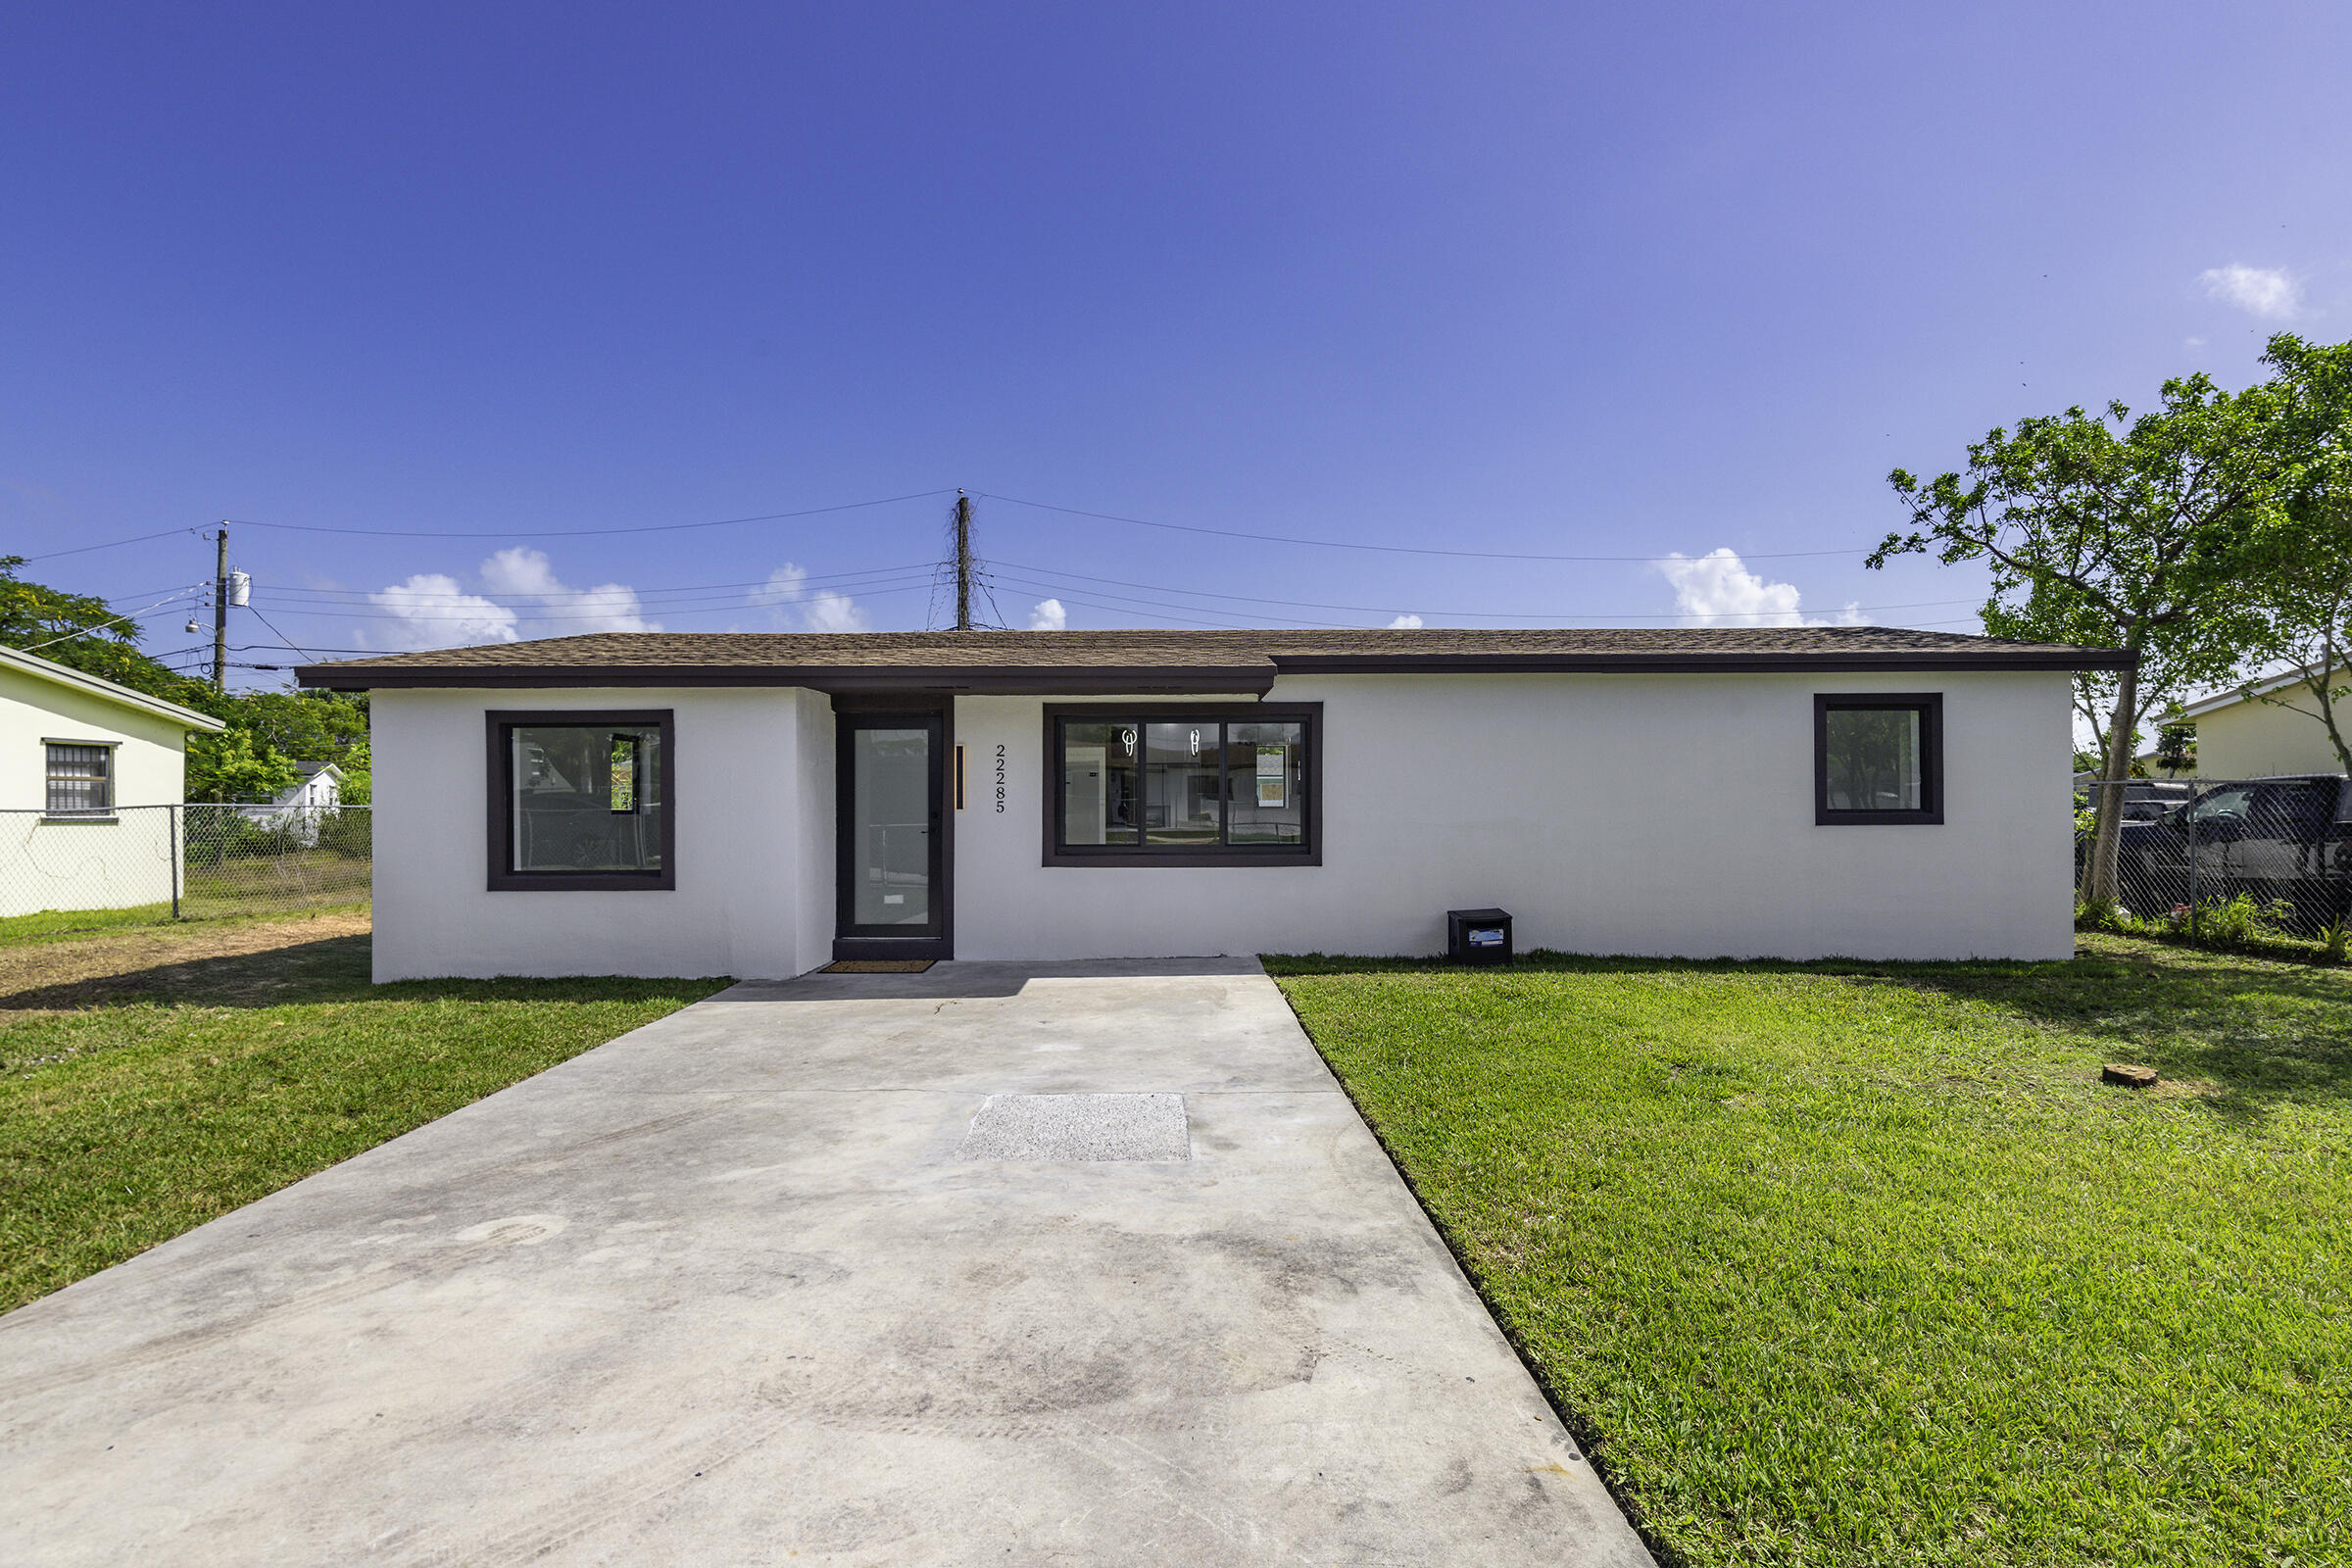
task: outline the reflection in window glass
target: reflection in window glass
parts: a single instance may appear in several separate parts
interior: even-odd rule
[[[1211,846],[1220,843],[1222,826],[1222,790],[1219,761],[1221,726],[1214,722],[1176,722],[1146,725],[1145,785],[1145,837],[1147,844]]]
[[[1121,849],[1182,861],[1185,852],[1304,852],[1310,847],[1309,721],[1295,716],[1232,720],[1146,709],[1133,717],[1056,717],[1054,735],[1060,800],[1054,844],[1063,850]]]
[[[1138,760],[1141,727],[1137,721],[1072,722],[1065,724],[1062,762],[1064,773],[1064,814],[1062,843],[1070,845],[1137,844]]]
[[[617,729],[609,726],[532,725],[513,729],[513,872],[657,872],[661,871],[662,765],[659,728]]]
[[[1226,726],[1227,776],[1229,783],[1230,844],[1302,844],[1304,840],[1305,801],[1303,724],[1299,721],[1233,723]]]
[[[1882,811],[1922,809],[1921,711],[1908,707],[1897,709],[1830,709],[1826,714],[1826,784],[1828,808],[1833,810]]]
[[[859,728],[853,730],[853,831],[857,835],[854,920],[857,925],[927,925],[931,917],[929,810],[932,770],[928,728]]]

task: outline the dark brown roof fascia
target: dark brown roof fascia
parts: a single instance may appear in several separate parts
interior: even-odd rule
[[[625,688],[634,687],[798,687],[837,694],[918,692],[956,692],[1013,695],[1267,694],[1277,674],[1271,662],[1243,666],[1086,666],[1082,665],[933,666],[825,666],[414,665],[307,665],[295,671],[300,686],[342,690]]]
[[[2123,669],[2136,662],[2132,655],[2120,650],[2022,651],[1962,649],[1949,651],[1875,652],[1653,654],[1464,654],[1408,656],[1269,655],[1284,674],[1328,673],[1556,672],[1854,672],[1969,669],[2047,670]]]

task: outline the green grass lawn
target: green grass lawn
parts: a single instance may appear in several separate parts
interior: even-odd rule
[[[209,957],[98,981],[81,979],[0,998],[0,1311],[24,1303],[711,993],[722,981],[620,980],[369,983],[367,936],[305,940],[268,951]],[[221,940],[218,928],[197,927],[188,940]]]
[[[1687,1564],[2343,1563],[2352,1560],[2352,975],[2094,936],[2085,958],[2055,965],[1750,965],[1538,957],[1499,971],[1307,958],[1267,960],[1306,1027],[1654,1545]],[[2167,1080],[2151,1092],[2102,1086],[2101,1063],[2148,1062]]]

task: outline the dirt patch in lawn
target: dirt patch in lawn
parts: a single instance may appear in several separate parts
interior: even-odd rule
[[[221,959],[248,958],[336,939],[367,935],[372,927],[368,912],[358,910],[260,921],[142,928],[0,951],[0,1008],[12,1011],[69,1009],[129,995],[165,996],[193,989],[216,990]],[[252,964],[254,986],[264,990],[276,983],[270,963]]]

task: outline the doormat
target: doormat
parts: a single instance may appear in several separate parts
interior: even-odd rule
[[[936,960],[926,959],[883,959],[879,960],[836,960],[818,972],[840,974],[909,974],[926,972]]]

